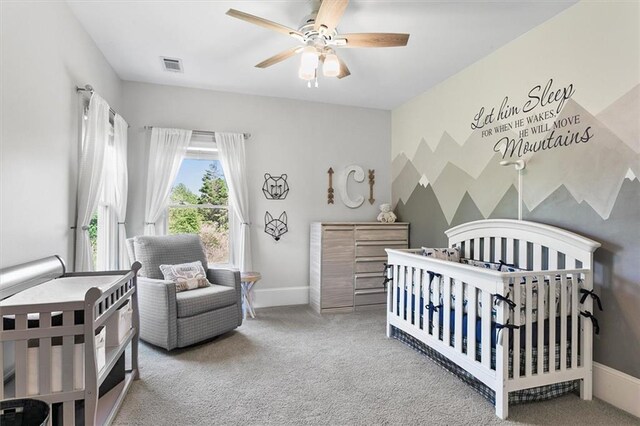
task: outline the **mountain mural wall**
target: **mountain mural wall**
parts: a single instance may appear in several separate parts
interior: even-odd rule
[[[523,172],[523,200],[528,210],[535,208],[562,184],[578,203],[585,201],[604,219],[608,219],[624,179],[634,180],[640,173],[640,118],[640,84],[626,94],[607,108],[601,119],[591,114],[573,100],[568,101],[556,119],[546,126],[550,129],[559,128],[561,123],[569,117],[580,117],[581,123],[591,129],[593,134],[588,147],[568,146],[551,151],[541,151],[523,156],[528,166]],[[512,159],[516,156],[490,150],[479,139],[480,130],[476,130],[464,143],[458,143],[445,130],[434,151],[422,137],[412,158],[408,158],[403,151],[392,160],[393,186],[393,203],[400,201],[406,202],[417,185],[431,185],[449,225],[465,193],[470,196],[484,217],[491,215],[498,203],[512,186],[517,186],[518,175],[513,169],[498,165],[504,159]],[[538,137],[544,141],[549,137],[551,130],[547,130]]]
[[[445,230],[460,223],[486,218],[517,218],[519,198],[523,201],[523,218],[565,228],[601,242],[602,246],[596,253],[594,282],[606,305],[600,314],[602,331],[595,341],[595,360],[640,379],[640,318],[636,313],[640,300],[640,156],[640,4],[630,2],[580,2],[429,91],[392,111],[392,197],[397,217],[410,223],[410,245],[446,246]],[[513,166],[500,166],[503,161],[525,160],[526,167],[522,172],[522,191],[518,194],[518,173]]]

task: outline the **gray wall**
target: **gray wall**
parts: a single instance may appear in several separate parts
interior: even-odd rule
[[[390,112],[386,111],[227,93],[130,82],[125,82],[123,88],[126,117],[131,126],[129,136],[130,189],[127,223],[129,236],[143,233],[144,198],[149,132],[141,128],[146,125],[208,130],[249,132],[253,135],[247,143],[248,178],[251,204],[251,233],[254,269],[262,273],[263,278],[256,287],[256,306],[308,303],[309,225],[312,221],[359,221],[376,220],[379,203],[391,201],[390,153]],[[327,171],[331,166],[337,172],[353,163],[376,171],[375,202],[373,206],[367,202],[358,209],[349,209],[343,205],[337,192],[335,205],[327,205]],[[280,201],[266,200],[261,191],[263,176],[267,172],[276,175],[287,173],[290,190],[288,197]],[[265,210],[275,215],[287,210],[290,231],[278,242],[263,232]],[[367,182],[356,184],[352,182],[349,188],[352,197],[359,193],[368,197]]]
[[[62,255],[69,267],[73,266],[72,251],[73,234],[70,228],[74,221],[78,142],[79,97],[75,91],[75,86],[90,83],[117,110],[121,105],[121,82],[96,46],[64,2],[1,2],[1,77],[2,129],[0,147],[0,268],[54,254]]]

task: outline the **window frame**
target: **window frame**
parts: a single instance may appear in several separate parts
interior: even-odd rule
[[[202,137],[198,135],[193,135],[183,161],[188,159],[192,160],[219,161],[218,150],[212,138]],[[175,203],[169,202],[163,216],[163,223],[165,235],[169,235],[169,210],[172,208],[196,208],[221,209],[226,210],[230,221],[233,213],[231,201],[229,198],[227,205],[199,204]],[[226,263],[215,264],[218,265],[231,265],[231,250],[232,248],[231,233],[229,228],[228,258]],[[172,187],[177,182],[173,181]]]

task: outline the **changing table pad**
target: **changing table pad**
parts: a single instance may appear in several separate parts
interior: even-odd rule
[[[73,277],[63,277],[48,281],[20,292],[1,301],[0,302],[0,307],[27,305],[46,304],[83,301],[86,293],[91,287],[96,287],[103,291],[109,288],[122,278],[124,274],[120,275],[83,276]]]

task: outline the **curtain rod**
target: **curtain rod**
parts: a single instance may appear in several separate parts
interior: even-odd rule
[[[203,130],[192,130],[192,134],[207,135],[209,135],[214,136],[216,132],[215,131]],[[246,131],[243,135],[244,139],[247,140],[251,137],[251,133],[246,133]],[[146,130],[150,130],[154,128],[156,126],[144,126],[145,131]]]
[[[95,93],[94,92],[94,90],[92,86],[88,84],[87,83],[84,87],[80,87],[76,86],[76,91],[77,93],[82,92],[88,92],[91,94]],[[110,107],[109,109],[110,113],[114,115],[114,116],[117,114],[115,110],[114,109]],[[128,127],[130,127],[129,124]]]

